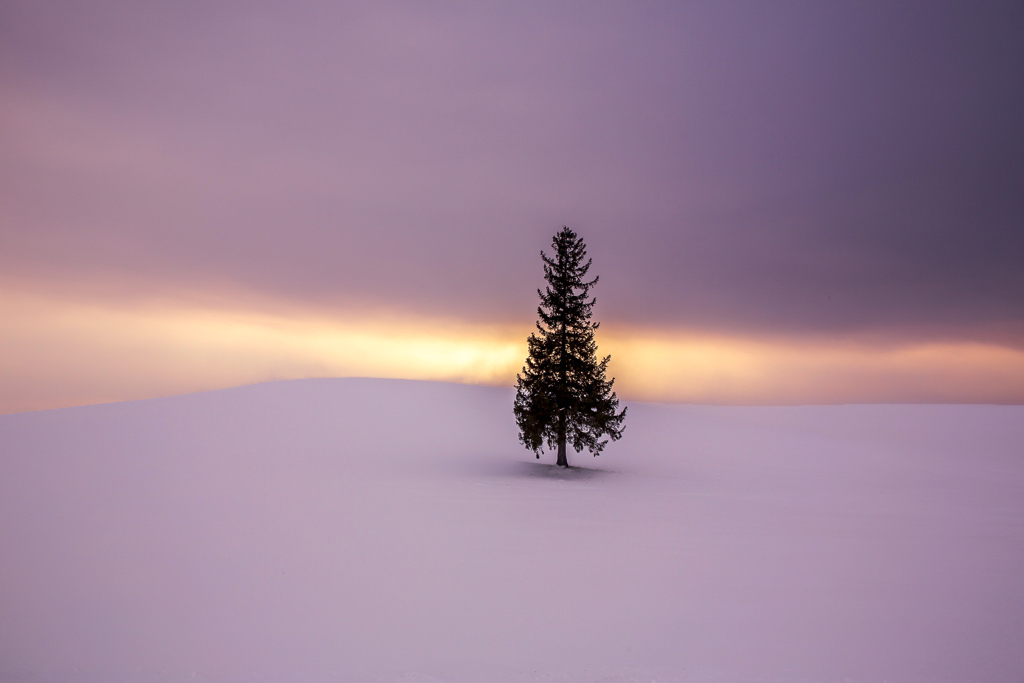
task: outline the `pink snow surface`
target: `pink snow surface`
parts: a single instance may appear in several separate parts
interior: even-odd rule
[[[349,379],[280,382],[171,398],[2,416],[0,420],[0,681],[680,681],[751,682],[856,681],[919,682],[1024,680],[1024,408],[1020,406],[863,406],[750,408],[631,404],[625,437],[599,457],[569,454],[579,469],[560,471],[518,446],[509,389],[389,380]]]

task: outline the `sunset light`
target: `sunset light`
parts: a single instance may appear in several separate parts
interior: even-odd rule
[[[8,324],[0,330],[0,412],[11,412],[168,395],[274,380],[319,377],[385,377],[510,386],[523,363],[529,324],[486,325],[457,320],[396,315],[283,313],[167,304],[149,305],[88,302],[8,294],[0,299],[0,314]],[[610,324],[598,330],[599,353],[613,355],[610,372],[623,399],[728,405],[897,402],[947,402],[1014,403],[1024,401],[1024,351],[990,344],[941,342],[878,343],[794,338],[759,338],[664,331]]]

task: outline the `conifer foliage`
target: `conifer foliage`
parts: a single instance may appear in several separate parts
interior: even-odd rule
[[[597,457],[610,439],[617,440],[622,436],[626,408],[617,413],[619,402],[613,390],[614,379],[606,380],[606,371],[610,355],[598,361],[594,334],[600,323],[590,321],[595,300],[589,293],[599,279],[585,280],[593,259],[586,258],[586,247],[582,239],[567,226],[553,237],[554,254],[551,258],[541,251],[547,288],[539,293],[537,332],[528,337],[528,355],[522,374],[518,375],[514,412],[520,431],[520,441],[539,457],[545,441],[550,449],[557,449],[557,465],[567,467],[566,444],[570,443],[577,452],[585,448]]]

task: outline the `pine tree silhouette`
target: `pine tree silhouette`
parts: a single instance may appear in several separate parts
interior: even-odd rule
[[[566,442],[570,443],[577,452],[587,448],[597,457],[610,439],[617,440],[622,436],[626,408],[617,413],[619,401],[612,389],[614,381],[605,379],[610,356],[597,361],[594,333],[600,323],[590,321],[595,300],[588,294],[599,279],[585,280],[593,259],[586,259],[586,247],[582,239],[566,226],[553,239],[554,255],[550,258],[542,251],[545,278],[548,284],[544,291],[538,290],[541,302],[538,311],[537,332],[528,337],[528,356],[521,375],[517,375],[517,392],[513,409],[520,431],[519,440],[539,457],[545,441],[550,449],[557,449],[557,465],[567,467]]]

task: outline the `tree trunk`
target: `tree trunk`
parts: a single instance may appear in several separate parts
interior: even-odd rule
[[[559,417],[558,450],[557,453],[557,466],[568,467],[566,451],[566,433],[565,416],[563,412]]]

